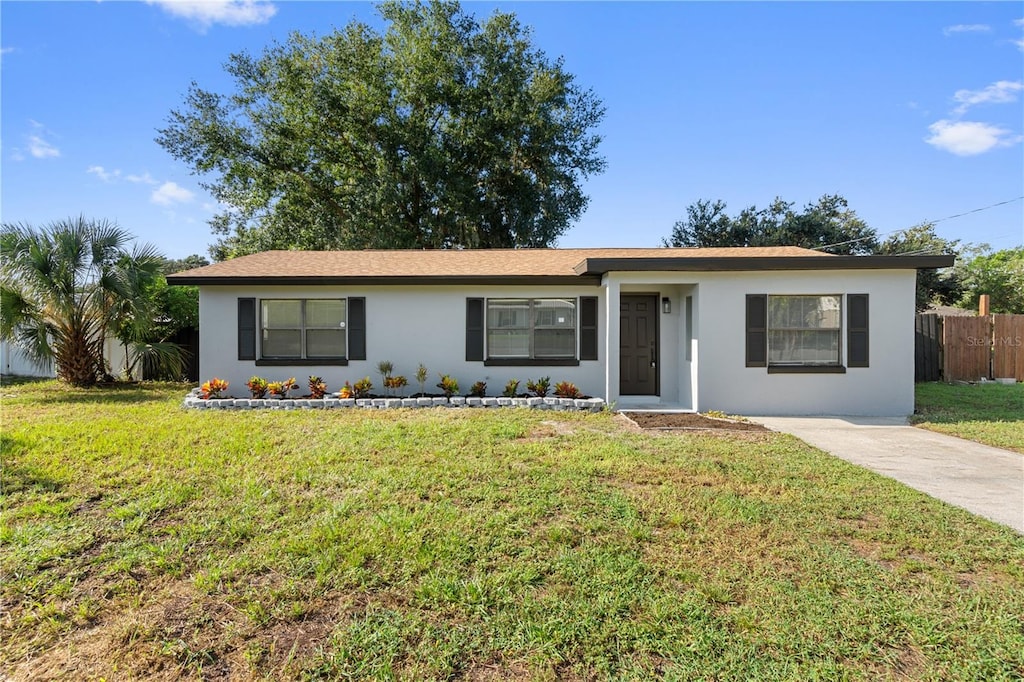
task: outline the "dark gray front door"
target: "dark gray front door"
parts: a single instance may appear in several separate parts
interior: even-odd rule
[[[649,295],[621,295],[620,300],[620,395],[658,395],[658,303],[657,296]]]

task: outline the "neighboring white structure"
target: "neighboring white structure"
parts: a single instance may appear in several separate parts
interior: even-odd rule
[[[51,364],[41,368],[28,360],[22,352],[5,341],[0,341],[0,375],[7,376],[40,377],[55,377],[55,372]]]
[[[905,415],[913,412],[915,269],[951,266],[952,256],[836,256],[794,247],[700,249],[524,249],[520,250],[269,252],[247,256],[168,276],[169,283],[200,286],[200,375],[229,380],[233,395],[246,395],[245,383],[252,374],[274,380],[320,374],[332,390],[368,375],[380,389],[376,363],[389,359],[417,392],[414,375],[420,362],[430,369],[427,392],[435,391],[439,373],[454,375],[464,393],[474,381],[487,381],[488,395],[499,395],[508,379],[527,380],[549,375],[551,382],[566,381],[621,408],[651,407],[766,415]]]
[[[0,375],[7,376],[40,377],[47,377],[52,378],[56,376],[52,363],[42,368],[29,361],[21,351],[5,341],[0,341]],[[115,337],[108,337],[104,344],[104,356],[111,373],[116,376],[126,368],[126,353],[123,345]]]

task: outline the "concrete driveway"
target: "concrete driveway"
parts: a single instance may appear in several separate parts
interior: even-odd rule
[[[904,418],[814,417],[750,417],[771,429],[791,434],[842,459],[892,478],[934,497],[1024,533],[1024,455],[909,426]]]

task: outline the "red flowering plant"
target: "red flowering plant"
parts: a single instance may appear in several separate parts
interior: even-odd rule
[[[229,385],[227,381],[214,377],[214,378],[206,382],[201,385],[201,392],[202,398],[206,400],[220,398],[222,393],[226,391]]]
[[[288,398],[289,391],[293,389],[297,389],[298,385],[294,376],[280,382],[272,382],[268,385],[268,389],[271,394],[279,396],[282,398]]]
[[[310,392],[310,397],[314,399],[323,399],[327,391],[327,386],[320,376],[310,375],[308,381]]]
[[[580,395],[580,391],[572,382],[563,381],[555,384],[554,392],[557,397],[568,398],[578,398]]]
[[[367,398],[372,390],[373,384],[368,376],[355,382],[352,386],[352,396],[356,398]]]
[[[389,376],[385,378],[383,382],[386,389],[391,390],[399,391],[409,383],[404,375],[398,375],[396,376]]]
[[[342,399],[348,399],[353,397],[353,388],[347,380],[342,387],[339,392],[339,397]]]
[[[269,386],[267,380],[258,376],[252,376],[246,384],[253,398],[260,399],[264,398],[267,392]]]

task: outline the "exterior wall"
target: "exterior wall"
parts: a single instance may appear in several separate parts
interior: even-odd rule
[[[127,366],[128,359],[124,345],[116,337],[106,337],[104,344],[104,357],[110,372],[113,376],[119,378],[123,376]],[[137,368],[135,374],[135,379],[141,379],[141,368]]]
[[[583,393],[603,398],[605,370],[604,320],[599,321],[598,361],[581,361],[578,367],[523,367],[491,366],[465,360],[466,297],[524,297],[533,298],[597,296],[599,310],[604,310],[604,291],[597,286],[547,286],[527,287],[493,286],[468,288],[463,286],[408,286],[389,285],[353,287],[315,286],[270,286],[264,287],[208,286],[200,287],[200,378],[202,382],[216,376],[230,381],[229,393],[237,397],[248,396],[245,382],[254,374],[272,381],[295,376],[301,388],[295,393],[304,394],[308,375],[320,375],[333,393],[346,381],[353,382],[368,375],[374,383],[374,393],[384,394],[376,364],[384,359],[393,362],[396,374],[404,375],[410,382],[405,391],[406,396],[420,391],[414,375],[420,362],[430,370],[425,391],[437,393],[438,373],[450,374],[457,379],[464,395],[475,381],[486,381],[488,396],[500,395],[508,379],[520,379],[520,391],[525,393],[527,380],[549,375],[552,383],[571,380]],[[361,296],[366,297],[366,361],[350,361],[347,366],[258,366],[252,361],[237,361],[237,298],[254,296],[258,298],[315,298]]]
[[[869,270],[863,271],[735,273],[707,273],[700,278],[699,339],[701,349],[699,368],[700,389],[697,410],[715,410],[748,415],[806,415],[899,416],[914,412],[914,318],[915,270]],[[849,368],[845,374],[768,374],[766,367],[745,368],[745,295],[758,293],[777,294],[834,294],[865,293],[869,295],[869,368]],[[843,331],[840,342],[842,361],[846,364],[846,313],[843,309]]]
[[[21,352],[6,341],[0,341],[0,374],[7,376],[46,377],[56,377],[55,372],[52,365],[44,368],[40,368],[28,360]]]
[[[848,271],[683,272],[608,273],[600,286],[475,287],[453,286],[371,286],[355,287],[283,286],[269,287],[202,286],[200,312],[202,336],[199,371],[202,381],[216,376],[229,380],[232,395],[245,396],[245,382],[253,373],[274,381],[294,375],[303,387],[308,374],[322,375],[331,390],[368,375],[381,393],[377,362],[389,359],[410,382],[406,394],[419,391],[413,375],[421,362],[431,371],[426,390],[434,393],[439,373],[453,374],[464,394],[476,380],[487,381],[489,395],[499,395],[506,381],[518,377],[524,391],[526,380],[545,376],[574,382],[582,391],[623,407],[638,404],[752,415],[908,415],[914,407],[913,329],[915,274],[914,270],[852,270]],[[745,367],[745,295],[758,294],[869,294],[870,367],[848,368],[844,374],[769,374],[765,367]],[[465,362],[466,297],[567,297],[597,296],[599,300],[599,361],[581,361],[577,367],[489,367],[480,362]],[[301,298],[366,296],[367,361],[351,361],[348,366],[258,366],[252,361],[237,361],[237,297]],[[650,293],[671,299],[671,313],[660,313],[660,396],[633,398],[619,395],[619,296],[631,293]],[[685,297],[692,297],[692,330],[687,330]],[[846,313],[843,309],[842,360],[846,365]]]
[[[656,397],[619,396],[617,358],[610,357],[605,399],[621,407],[661,405],[667,407],[755,415],[799,415],[902,416],[914,412],[914,297],[916,272],[912,270],[853,270],[849,271],[795,271],[676,273],[612,273],[603,279],[616,312],[619,295],[634,292],[652,293],[671,299],[672,313],[660,315],[660,395]],[[868,368],[847,368],[846,374],[768,374],[766,367],[745,367],[745,296],[757,294],[832,294],[865,293],[869,295],[870,362]],[[691,361],[686,360],[687,331],[685,321],[685,297],[693,299]],[[618,347],[618,330],[606,327],[607,347]],[[842,361],[846,364],[846,312],[844,308],[841,342]],[[617,321],[617,315],[608,310],[608,319]]]

